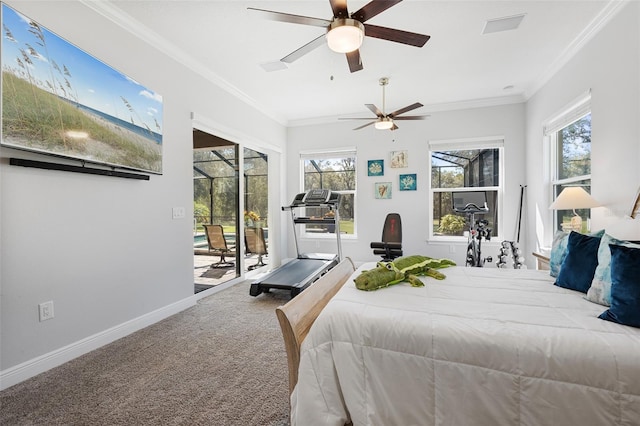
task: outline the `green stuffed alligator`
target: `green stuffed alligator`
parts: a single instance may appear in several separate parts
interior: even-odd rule
[[[444,279],[445,275],[436,270],[457,265],[453,261],[446,259],[436,259],[419,255],[410,255],[412,256],[401,257],[389,262],[378,262],[375,269],[364,271],[354,280],[357,288],[361,290],[370,291],[396,284],[407,280],[414,287],[421,287],[425,285],[417,276],[424,275],[440,280]]]

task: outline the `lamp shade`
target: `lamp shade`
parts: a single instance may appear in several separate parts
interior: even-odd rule
[[[363,24],[356,20],[348,18],[349,19],[335,19],[329,27],[326,37],[329,48],[334,51],[340,53],[347,53],[359,49],[363,41],[364,35],[364,28]]]
[[[588,208],[598,207],[602,205],[594,199],[594,198],[581,187],[573,186],[575,187],[565,187],[549,208],[553,210],[568,210]]]

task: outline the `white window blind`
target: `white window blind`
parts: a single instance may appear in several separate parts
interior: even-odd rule
[[[429,151],[445,151],[458,150],[479,149],[500,148],[504,147],[504,141],[503,137],[494,136],[487,138],[459,139],[457,140],[443,140],[429,141]]]
[[[300,156],[301,160],[306,160],[310,159],[317,160],[331,159],[343,157],[355,156],[356,152],[356,147],[345,147],[347,148],[325,150],[305,151],[300,151]]]

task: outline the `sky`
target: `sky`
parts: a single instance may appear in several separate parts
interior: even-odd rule
[[[133,119],[134,124],[141,127],[145,124],[154,132],[162,134],[162,97],[150,89],[145,87],[56,35],[38,23],[44,42],[40,39],[37,29],[29,25],[30,19],[2,3],[2,33],[1,58],[3,72],[9,68],[27,71],[38,82],[38,86],[53,93],[47,82],[57,81],[56,88],[58,95],[65,96],[59,88],[59,83],[77,99],[67,94],[68,99],[76,100],[81,104],[129,122]],[[25,61],[21,50],[27,54],[30,64]],[[22,61],[23,67],[19,65],[18,60]],[[65,75],[65,66],[69,75]],[[54,69],[56,64],[59,70]]]

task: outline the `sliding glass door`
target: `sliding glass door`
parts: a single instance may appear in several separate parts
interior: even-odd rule
[[[196,292],[240,276],[240,258],[244,245],[240,240],[240,227],[242,223],[239,219],[239,145],[219,138],[196,129],[194,135],[193,167],[194,191],[194,279]]]
[[[244,206],[245,262],[245,271],[256,269],[268,265],[268,240],[269,236],[268,219],[268,155],[245,147],[243,151]]]

